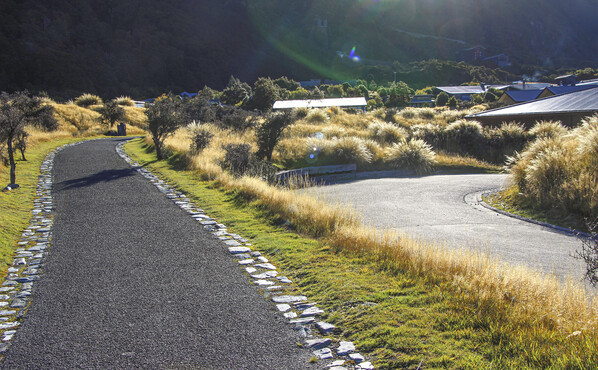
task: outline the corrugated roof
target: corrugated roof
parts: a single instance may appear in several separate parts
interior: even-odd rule
[[[539,96],[542,91],[543,90],[515,90],[511,91],[505,91],[505,95],[506,93],[513,101],[518,102],[527,102],[533,100],[534,100]]]
[[[579,86],[575,85],[571,85],[569,86],[554,86],[548,87],[544,90],[548,90],[552,92],[553,94],[558,95],[565,94],[573,92],[585,90],[587,89],[597,87],[593,85],[583,85]]]
[[[468,118],[487,117],[519,116],[543,114],[590,112],[598,111],[598,86],[586,90],[548,97],[530,102],[513,105],[508,107],[491,110],[467,116]]]
[[[442,86],[436,87],[437,89],[445,92],[450,95],[469,94],[482,94],[486,92],[488,88],[500,89],[504,89],[510,85],[485,85],[486,90],[482,89],[482,87],[478,85],[473,86]]]
[[[288,109],[304,107],[305,108],[320,108],[336,106],[337,107],[365,107],[367,104],[365,97],[353,97],[351,98],[336,98],[322,99],[300,100],[294,100],[276,101],[273,106],[273,109]]]

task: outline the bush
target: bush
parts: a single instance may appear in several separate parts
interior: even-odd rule
[[[435,148],[441,149],[446,146],[446,136],[444,127],[437,124],[430,123],[423,125],[416,125],[412,126],[411,131],[411,138],[416,139],[422,140],[427,143],[431,145]]]
[[[258,150],[256,154],[259,159],[266,157],[266,160],[271,161],[272,153],[282,134],[285,128],[292,124],[294,119],[291,111],[284,112],[272,113],[265,117],[265,121],[257,127],[256,131]]]
[[[208,147],[214,135],[207,130],[202,128],[195,122],[194,122],[189,126],[189,130],[192,143],[191,142],[190,150],[194,155],[200,152],[204,149]]]
[[[99,96],[91,94],[84,94],[75,99],[74,103],[79,106],[87,108],[93,105],[99,105],[104,104],[102,100]]]
[[[434,152],[430,146],[422,140],[416,139],[412,139],[408,141],[404,140],[394,144],[388,150],[383,160],[395,168],[402,169],[409,169],[413,170],[418,174],[423,174],[431,172],[436,162]]]
[[[480,154],[481,150],[479,149],[483,148],[484,137],[481,124],[475,121],[459,120],[448,125],[445,131],[447,140],[447,151],[455,153],[464,153],[476,156]]]
[[[125,110],[118,104],[116,99],[105,104],[96,111],[100,114],[100,119],[102,123],[107,124],[111,128],[113,127],[114,123],[125,118]]]
[[[325,123],[329,118],[325,111],[321,109],[312,109],[308,114],[306,118],[305,118],[307,122],[312,123]]]
[[[448,103],[449,99],[449,95],[445,92],[440,92],[436,97],[435,101],[435,105],[440,107],[441,106],[446,106]]]
[[[213,106],[213,120],[215,124],[224,128],[239,131],[243,131],[255,125],[254,117],[247,110],[232,106]]]
[[[363,140],[356,137],[343,137],[341,138],[332,140],[329,147],[330,152],[329,154],[333,159],[335,163],[370,163],[372,159],[372,154],[368,149]]]
[[[296,118],[297,119],[302,119],[306,117],[309,113],[309,109],[304,107],[300,107],[298,108],[294,108],[293,110],[293,114]]]
[[[562,136],[568,132],[568,129],[559,121],[540,121],[535,124],[529,131],[529,135],[533,138],[545,138]]]
[[[383,122],[377,121],[373,121],[368,127],[371,138],[383,144],[389,144],[398,142],[406,139],[407,135],[407,131],[390,123]]]
[[[156,100],[153,105],[150,105],[145,111],[148,121],[148,128],[151,134],[155,147],[158,160],[164,159],[164,140],[168,137],[174,134],[177,129],[187,123],[188,117],[182,106],[182,100],[172,96],[168,96]]]
[[[582,247],[581,251],[576,251],[574,257],[583,260],[586,264],[586,269],[585,278],[592,286],[596,287],[598,284],[598,221],[594,221],[593,223],[588,223],[588,228],[590,232],[590,238],[580,237]]]
[[[117,105],[122,106],[127,106],[131,107],[134,106],[134,102],[133,99],[127,96],[121,96],[114,99]]]
[[[225,157],[221,162],[221,166],[226,169],[233,174],[237,176],[241,176],[248,172],[251,154],[251,146],[248,144],[227,144],[222,147],[225,152]]]

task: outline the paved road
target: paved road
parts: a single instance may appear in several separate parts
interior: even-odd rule
[[[381,228],[397,229],[415,237],[430,241],[442,241],[453,248],[465,247],[485,251],[513,264],[530,266],[543,272],[554,273],[562,278],[569,275],[578,280],[582,278],[585,270],[582,262],[569,256],[582,245],[576,238],[559,233],[547,228],[514,219],[489,210],[479,205],[471,204],[465,201],[466,194],[502,187],[507,179],[506,175],[486,175],[439,175],[424,177],[371,179],[320,187],[315,189],[329,200],[352,204],[364,217],[365,222]]]
[[[116,140],[98,140],[72,147],[57,154],[55,162],[55,195],[56,211],[52,245],[40,280],[35,283],[32,304],[1,366],[5,368],[175,368],[228,369],[255,368],[278,369],[306,368],[310,354],[298,348],[296,343],[300,341],[294,330],[248,280],[224,247],[206,232],[189,216],[133,170],[115,152]]]

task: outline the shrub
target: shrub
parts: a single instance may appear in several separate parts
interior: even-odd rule
[[[148,107],[145,112],[148,120],[148,128],[151,134],[155,147],[158,160],[163,159],[164,140],[168,137],[174,134],[175,131],[186,123],[188,119],[182,106],[182,102],[180,99],[170,96],[155,100],[154,104]]]
[[[436,148],[440,149],[446,147],[446,139],[445,130],[443,126],[437,124],[430,123],[423,125],[416,125],[412,126],[411,133],[411,137],[414,139],[420,139]]]
[[[447,127],[445,131],[447,139],[447,150],[454,153],[465,153],[476,156],[480,153],[480,149],[483,145],[484,137],[481,124],[475,121],[459,120],[452,123]]]
[[[329,118],[325,111],[321,109],[312,109],[308,114],[305,120],[310,123],[323,123],[327,122]]]
[[[331,156],[335,163],[369,163],[372,159],[372,154],[365,145],[364,141],[356,137],[343,137],[341,138],[332,140],[329,147],[330,153],[327,153]]]
[[[213,117],[212,119],[214,123],[223,128],[238,131],[243,131],[255,125],[254,117],[247,110],[232,106],[214,106],[209,109],[213,109]],[[203,112],[208,115],[208,110]]]
[[[122,106],[127,106],[131,107],[134,106],[134,102],[133,99],[127,96],[121,96],[114,99],[117,105]]]
[[[423,174],[431,172],[436,162],[435,159],[435,154],[431,147],[422,140],[416,139],[412,139],[408,141],[404,140],[395,144],[387,150],[384,160],[392,166],[399,169],[412,169],[418,174]]]
[[[294,108],[293,110],[293,114],[296,118],[297,119],[302,119],[306,117],[309,113],[309,109],[304,107],[300,107],[298,108]]]
[[[75,99],[74,103],[79,106],[87,108],[93,105],[99,105],[104,104],[102,100],[99,96],[91,94],[84,94]]]
[[[540,121],[535,124],[529,131],[529,135],[534,138],[540,138],[555,137],[563,135],[567,133],[568,129],[559,121]]]
[[[382,122],[378,121],[374,121],[368,126],[368,130],[371,137],[375,140],[383,144],[395,143],[400,141],[406,139],[407,135],[407,131],[390,123]]]
[[[250,159],[251,155],[251,146],[248,144],[227,144],[222,147],[225,152],[225,157],[221,162],[221,166],[226,169],[233,174],[237,176],[241,176],[246,173],[249,168]]]
[[[449,100],[449,95],[445,92],[440,92],[436,97],[435,101],[435,105],[438,106],[446,106]]]
[[[428,120],[432,120],[435,118],[436,114],[435,110],[431,108],[419,108],[417,111],[418,115],[421,119]]]
[[[190,151],[195,154],[200,152],[204,149],[208,147],[214,135],[207,130],[202,128],[194,121],[188,128],[190,133],[191,141]]]
[[[111,128],[113,127],[114,123],[125,118],[125,110],[118,104],[116,99],[105,104],[96,111],[100,114],[100,119],[102,123],[107,124]]]
[[[574,257],[583,260],[586,264],[586,269],[585,278],[592,286],[596,287],[598,284],[598,221],[596,221],[587,225],[590,232],[590,238],[580,237],[582,247],[581,251],[576,251]]]
[[[271,159],[272,153],[282,134],[285,128],[293,123],[293,116],[291,111],[284,112],[272,113],[266,116],[265,121],[257,127],[256,131],[258,150],[256,154],[258,158],[266,158],[269,162]]]

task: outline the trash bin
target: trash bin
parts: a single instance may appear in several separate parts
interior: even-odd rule
[[[117,127],[117,132],[118,136],[126,136],[126,124],[124,123],[119,123]]]

